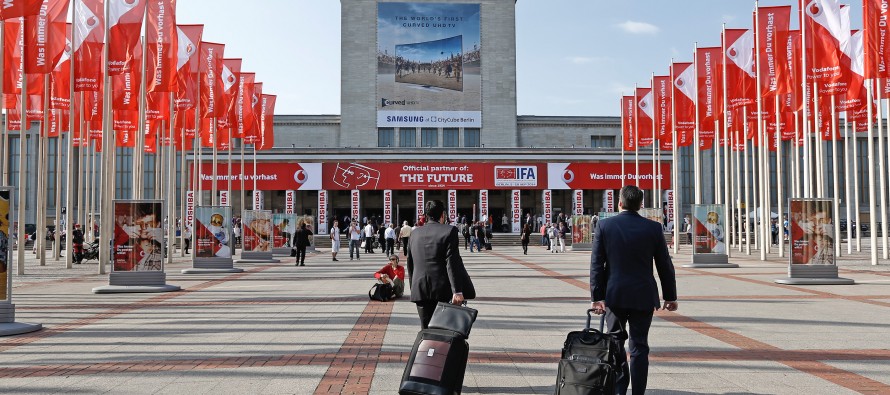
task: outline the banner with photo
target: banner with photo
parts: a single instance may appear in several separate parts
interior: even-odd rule
[[[723,217],[724,209],[724,205],[693,205],[693,215],[692,222],[693,232],[694,254],[716,254],[723,255],[727,254],[725,242],[725,221]]]
[[[276,213],[272,215],[273,231],[273,236],[272,240],[273,244],[273,248],[288,248],[292,247],[292,240],[296,229],[297,221],[297,215],[295,214]]]
[[[480,4],[378,2],[377,12],[377,103],[378,127],[481,127],[482,92],[481,64],[482,58]]]
[[[658,208],[643,208],[639,210],[639,214],[645,218],[658,223],[664,226],[664,214],[662,210]]]
[[[233,237],[232,226],[232,208],[228,206],[198,206],[195,211],[194,249],[196,258],[231,258]]]
[[[0,301],[9,301],[10,299],[10,257],[11,244],[10,237],[12,226],[11,217],[12,219],[11,204],[12,189],[3,187],[0,191]]]
[[[790,206],[791,254],[791,265],[836,265],[834,251],[835,251],[834,218],[834,202],[830,199],[791,199]]]
[[[271,252],[272,244],[272,234],[273,230],[272,221],[272,214],[270,210],[245,210],[242,218],[243,236],[243,252]]]
[[[165,244],[163,224],[164,213],[162,200],[117,200],[113,202],[115,227],[113,238],[114,253],[113,262],[113,271],[123,272],[146,271],[163,271]]]
[[[592,237],[591,220],[592,216],[588,215],[575,215],[571,218],[573,223],[572,230],[572,239],[573,245],[581,243],[592,243]]]

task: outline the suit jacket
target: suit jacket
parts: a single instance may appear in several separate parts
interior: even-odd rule
[[[653,274],[653,260],[660,279],[663,298],[667,301],[677,301],[676,281],[674,269],[660,224],[645,218],[632,211],[623,211],[619,215],[598,221],[596,228],[591,258],[590,275],[591,301],[605,301],[606,307],[642,310],[650,310],[659,307],[658,287]]]
[[[294,238],[294,245],[297,247],[308,247],[311,243],[309,237],[313,234],[310,230],[306,228],[301,228],[296,231]]]
[[[457,228],[452,226],[431,221],[413,230],[410,237],[407,258],[407,269],[411,287],[411,302],[428,302],[433,301],[450,302],[454,293],[463,293],[465,299],[475,299],[475,289],[462,261],[459,251],[459,237]]]

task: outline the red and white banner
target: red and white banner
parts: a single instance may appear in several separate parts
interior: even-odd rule
[[[271,149],[274,145],[274,128],[273,115],[277,96],[273,95],[263,94],[261,99],[262,105],[261,113],[259,118],[261,131],[260,129],[259,141],[255,145],[255,150],[264,150]]]
[[[294,214],[295,210],[296,200],[296,194],[294,190],[285,190],[285,214]]]
[[[696,98],[695,83],[695,69],[692,63],[674,63],[671,67],[671,74],[673,78],[673,88],[672,99],[674,107],[674,122],[677,135],[676,139],[678,148],[691,145],[693,142],[693,135],[695,127],[695,103]]]
[[[224,89],[222,80],[220,76],[223,64],[223,54],[225,46],[222,44],[207,42],[200,42],[200,49],[199,67],[200,73],[200,88],[201,118],[218,118],[225,115],[225,109],[223,103],[223,97]]]
[[[521,220],[521,192],[520,190],[511,190],[511,206],[512,210],[511,221],[511,229],[513,233],[519,233],[521,230],[520,224]]]
[[[653,143],[654,113],[654,100],[651,88],[637,88],[635,98],[637,107],[635,117],[636,122],[637,142],[638,147],[648,146]]]
[[[328,192],[324,190],[320,190],[318,193],[318,219],[317,234],[328,234]]]
[[[642,189],[654,189],[653,176],[652,176],[654,165],[650,163],[640,163],[640,172],[639,179],[636,179],[635,170],[635,163],[626,163],[623,172],[620,163],[548,163],[548,189],[572,189],[593,190],[612,189],[620,189],[622,185],[622,177],[630,183],[634,183]],[[662,163],[656,178],[662,181],[662,188],[670,188],[671,165],[667,163]]]
[[[254,89],[255,77],[255,73],[245,73],[241,72],[239,80],[238,96],[236,102],[236,123],[235,128],[236,130],[235,137],[240,138],[245,138],[246,134],[251,131],[256,122],[252,100]]]
[[[351,197],[350,201],[351,207],[351,215],[353,219],[361,219],[360,212],[360,191],[356,190],[350,191]]]
[[[667,223],[669,224],[674,223],[675,219],[675,198],[673,190],[669,190],[665,191],[665,198],[666,196],[665,202],[667,214]]]
[[[217,163],[217,182],[227,182],[230,177],[233,181],[232,188],[237,192],[241,187],[241,180],[246,181],[245,188],[253,190],[253,181],[256,180],[256,190],[322,190],[322,163],[258,163],[255,170],[252,163],[246,163],[243,172],[240,163],[234,161],[231,165],[231,175],[229,175],[229,165],[225,163]],[[212,188],[213,163],[202,163],[200,176],[202,189],[208,190]]]
[[[791,6],[776,6],[774,7],[758,7],[757,12],[757,38],[760,50],[759,57],[761,75],[759,93],[761,97],[774,96],[779,93],[792,91],[791,72],[788,61],[790,56],[787,50],[787,38],[790,31],[790,22],[792,13]]]
[[[842,7],[837,0],[802,0],[804,12],[804,24],[807,53],[807,80],[829,83],[836,82],[842,77],[841,65],[843,56],[842,49],[847,47],[851,34],[849,22],[849,7]]]
[[[140,72],[141,64],[136,59],[135,51],[137,47],[142,48],[138,45],[141,35],[146,6],[146,1],[122,0],[106,0],[108,8],[108,73],[114,75],[132,71]]]
[[[230,206],[229,196],[229,192],[227,191],[219,191],[219,198],[220,206]]]
[[[2,10],[0,16],[3,20],[14,18],[37,15],[40,11],[43,4],[43,0],[4,0],[2,4]]]
[[[867,78],[885,78],[890,77],[890,73],[887,62],[890,58],[890,23],[888,23],[888,8],[890,8],[890,1],[886,0],[863,0],[863,8],[864,12],[863,23],[865,55],[865,71]]]
[[[199,98],[197,97],[199,63],[199,44],[201,41],[203,33],[203,25],[178,25],[177,30],[176,79],[177,83],[176,96],[176,110],[194,109],[198,106]]]
[[[415,221],[421,217],[424,213],[425,198],[424,197],[424,190],[416,190],[415,200],[416,204],[416,217]]]
[[[543,191],[542,197],[543,213],[543,220],[544,224],[550,224],[552,221],[552,191],[548,189]],[[538,231],[535,228],[534,231]]]
[[[697,83],[698,91],[697,102],[698,108],[700,139],[714,139],[715,133],[715,121],[722,121],[722,64],[721,47],[710,47],[708,48],[697,48],[696,53]]]
[[[450,224],[455,225],[457,221],[457,191],[452,189],[448,191],[448,218]]]
[[[186,220],[185,225],[192,228],[195,226],[193,226],[195,203],[195,194],[193,190],[188,190],[186,196]]]
[[[488,219],[489,195],[487,190],[484,189],[479,191],[479,220]]]
[[[661,150],[672,150],[672,132],[673,128],[672,121],[672,85],[670,76],[655,76],[653,79],[653,88],[655,104],[655,121],[656,137],[659,141]]]
[[[583,190],[573,190],[573,205],[574,207],[573,214],[579,216],[584,214],[583,199]]]
[[[728,102],[725,108],[730,109],[753,105],[756,91],[755,51],[755,40],[753,31],[744,29],[725,29],[724,40],[727,86],[725,87]]]
[[[383,218],[384,224],[388,224],[393,223],[393,207],[392,209],[393,195],[392,190],[383,190]]]
[[[103,49],[104,45],[104,15],[103,0],[74,0],[73,5],[74,9],[73,32],[73,43],[75,82],[75,91],[97,91],[101,82]]]
[[[449,189],[466,190],[489,189],[511,189],[517,187],[528,189],[542,189],[546,185],[545,172],[546,166],[541,163],[531,164],[430,162],[381,162],[368,163],[340,162],[323,164],[323,188],[331,190],[348,190],[352,189],[369,190]]]
[[[608,213],[615,212],[615,207],[614,190],[610,189],[606,189],[603,194],[603,211]]]
[[[24,69],[27,74],[46,74],[51,72],[66,48],[66,18],[69,4],[69,0],[45,0],[38,14],[25,17],[25,46]],[[2,6],[6,8],[7,1]]]
[[[263,210],[264,202],[264,195],[262,190],[257,190],[253,192],[253,210]]]
[[[624,151],[635,151],[637,142],[636,133],[635,109],[636,109],[634,96],[623,96],[621,100],[622,122],[622,138],[623,144],[622,146]]]
[[[177,32],[175,12],[176,0],[153,0],[148,2],[147,8],[146,47],[147,64],[146,71],[146,92],[173,92],[176,85],[177,63]]]

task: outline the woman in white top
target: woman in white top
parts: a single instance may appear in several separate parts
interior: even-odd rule
[[[340,236],[338,222],[337,220],[334,220],[331,228],[329,232],[331,241],[331,245],[332,261],[338,261],[337,256],[340,246]]]

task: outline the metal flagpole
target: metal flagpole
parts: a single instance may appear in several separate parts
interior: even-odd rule
[[[176,189],[176,161],[175,148],[173,143],[174,135],[174,122],[175,118],[174,107],[174,95],[171,91],[169,94],[169,104],[167,126],[168,137],[167,142],[167,183],[166,193],[168,205],[167,237],[168,243],[167,263],[172,264],[174,255],[176,251],[175,243],[176,235],[176,216],[177,212]]]
[[[650,163],[652,166],[652,189],[653,193],[651,198],[652,202],[651,206],[656,208],[659,207],[658,202],[657,168],[656,159],[656,148],[658,144],[656,137],[655,118],[655,112],[653,109],[653,119],[651,119],[652,147],[652,156]],[[655,88],[654,77],[654,72],[653,72],[650,79],[651,93],[654,97]]]
[[[888,254],[888,238],[887,227],[888,223],[887,202],[887,175],[885,165],[885,147],[884,134],[883,101],[882,92],[886,85],[880,84],[881,79],[878,79],[877,100],[877,120],[878,133],[877,148],[878,163],[879,196],[881,223],[880,229],[872,228],[872,232],[877,232],[879,229],[881,233],[882,254],[882,258],[886,259],[890,258]]]
[[[702,204],[702,186],[702,182],[700,162],[701,161],[700,142],[699,105],[696,99],[694,118],[694,140],[692,149],[693,151],[693,158],[694,194],[693,200],[695,204]],[[692,66],[695,74],[698,75],[698,66],[696,52],[697,54],[697,42],[695,42],[694,46]],[[694,80],[694,92],[698,93],[698,79],[697,76]]]
[[[185,257],[185,251],[184,247],[185,239],[185,228],[191,225],[186,222],[187,191],[189,190],[190,179],[188,176],[186,157],[187,148],[186,143],[186,122],[182,122],[183,125],[180,138],[181,142],[180,150],[180,168],[178,172],[180,189],[180,218],[179,223],[180,235],[181,257]],[[188,111],[183,111],[182,116],[186,116]],[[171,113],[171,117],[175,117],[175,113]],[[175,126],[175,122],[171,123]]]
[[[212,145],[212,195],[211,197],[212,205],[218,205],[218,167],[218,140],[216,118],[212,117],[210,120],[211,139]]]
[[[135,147],[133,150],[133,190],[132,195],[133,199],[143,199],[145,196],[145,185],[144,181],[145,177],[145,135],[148,131],[146,118],[147,96],[146,87],[147,41],[143,36],[142,41],[142,51],[143,55],[141,60],[138,110],[139,114]],[[155,180],[157,180],[158,173],[155,171]],[[157,154],[155,154],[155,163],[157,163]],[[156,138],[155,147],[159,145]],[[156,194],[158,188],[154,188]]]
[[[824,189],[824,143],[822,139],[822,115],[819,109],[819,104],[818,83],[814,82],[813,86],[814,102],[814,109],[813,113],[815,120],[815,125],[816,129],[813,134],[813,142],[815,153],[816,170],[814,182],[817,196],[821,198],[826,196]]]
[[[48,197],[49,179],[48,175],[49,171],[48,155],[49,147],[49,140],[48,135],[50,126],[49,117],[50,112],[45,110],[49,109],[49,89],[50,83],[49,74],[44,74],[43,114],[43,118],[40,130],[43,132],[39,135],[40,148],[39,149],[39,157],[36,176],[38,185],[37,194],[37,245],[37,255],[39,258],[40,266],[46,266],[46,233],[47,229],[46,218],[48,211]]]
[[[750,248],[751,241],[750,220],[749,216],[750,212],[749,197],[750,193],[750,183],[748,158],[751,154],[748,144],[747,138],[744,143],[745,145],[743,158],[744,180],[744,194],[745,218],[744,228],[745,230],[745,251],[746,255],[751,255]],[[743,116],[746,121],[747,116],[747,106],[743,106]],[[744,136],[748,135],[747,127],[747,122],[744,120]],[[755,212],[755,222],[756,220],[756,210]]]
[[[102,156],[101,185],[99,189],[99,198],[101,198],[99,205],[101,209],[100,220],[100,261],[98,266],[99,274],[105,274],[105,265],[111,261],[111,243],[113,220],[112,216],[113,212],[111,201],[115,195],[115,190],[112,184],[113,174],[111,170],[114,151],[114,133],[112,128],[110,95],[112,91],[112,87],[108,67],[109,45],[103,46],[104,58],[103,70],[104,98],[103,105]],[[105,21],[109,21],[109,6],[105,3]],[[105,38],[109,37],[109,25],[105,22]]]
[[[55,163],[56,167],[55,178],[55,210],[56,214],[54,238],[54,260],[59,261],[61,256],[61,252],[62,218],[62,201],[61,197],[62,183],[62,177],[63,167],[62,163],[63,143],[62,145],[64,134],[60,131],[63,127],[59,121],[57,124],[59,131],[59,135],[56,139],[56,150]],[[67,221],[65,221],[67,226]]]
[[[69,122],[68,141],[66,161],[66,196],[65,200],[67,209],[67,215],[65,231],[66,233],[65,249],[66,253],[66,268],[73,269],[73,225],[77,217],[75,215],[75,186],[73,172],[75,171],[74,160],[74,137],[76,121],[75,108],[75,94],[74,90],[75,84],[73,55],[69,60]],[[75,42],[74,38],[76,29],[72,28],[72,42]],[[77,174],[82,174],[82,168],[78,168]],[[72,8],[72,17],[75,13],[74,6]]]
[[[712,147],[714,164],[714,186],[713,190],[714,194],[714,200],[715,204],[723,204],[722,188],[721,181],[721,164],[720,139],[719,122],[715,114],[714,129],[714,138],[712,143]]]
[[[847,250],[848,256],[852,254],[853,245],[852,234],[853,236],[852,214],[851,207],[852,201],[851,185],[850,181],[851,177],[850,168],[850,146],[849,142],[850,138],[849,119],[850,111],[845,111],[844,134],[844,146],[843,150],[844,154],[844,172],[845,200],[847,224]],[[840,234],[838,234],[838,240],[840,240]]]
[[[786,179],[782,165],[782,157],[784,154],[784,149],[781,132],[779,96],[777,92],[775,100],[776,133],[775,137],[776,141],[776,154],[777,206],[778,217],[777,220],[777,228],[779,229],[778,242],[778,253],[780,258],[784,256],[784,209],[783,205],[784,193],[784,183]]]
[[[832,148],[832,173],[833,195],[834,199],[833,206],[833,210],[836,217],[840,215],[840,198],[841,200],[838,178],[838,165],[837,134],[837,115],[835,112],[835,96],[831,96],[831,109],[832,113],[831,126],[831,138],[830,140]],[[840,220],[834,219],[835,249],[835,253],[837,257],[841,257]]]
[[[792,173],[792,188],[791,195],[794,197],[801,197],[800,188],[800,181],[799,177],[800,173],[800,147],[798,146],[799,138],[798,136],[800,131],[799,118],[799,112],[795,111],[794,123],[795,125],[795,136],[790,146],[792,153],[792,159],[791,163]]]
[[[634,141],[635,161],[635,177],[633,185],[639,186],[639,144],[640,140],[639,135],[639,116],[638,112],[639,106],[639,98],[637,97],[638,87],[636,83],[635,84],[633,94],[634,99],[633,104],[634,118],[633,116],[634,130],[633,137]]]
[[[5,108],[0,111],[4,112],[4,120],[0,126],[0,146],[3,146],[0,150],[0,178],[0,185],[11,185],[9,174],[11,164],[9,160],[10,156],[10,147],[9,131],[7,127],[7,120],[9,116],[9,111]],[[5,53],[5,22],[0,19],[0,53]],[[0,76],[5,75],[5,62],[0,62]],[[0,82],[0,97],[5,97],[2,84]]]
[[[760,143],[758,149],[759,151],[757,167],[757,181],[755,184],[755,202],[759,201],[759,205],[755,204],[755,221],[757,221],[757,214],[760,214],[760,221],[756,222],[755,237],[760,250],[760,257],[761,261],[766,260],[766,254],[770,244],[765,236],[764,227],[771,219],[768,200],[764,199],[765,185],[764,186],[766,172],[764,171],[765,155],[765,148],[769,144],[768,138],[764,141],[766,135],[765,130],[763,116],[763,103],[761,91],[760,39],[755,39],[755,79],[757,134],[757,139]],[[754,19],[754,26],[755,32],[759,27],[759,16],[757,10],[759,3],[755,0]]]
[[[868,171],[869,199],[870,239],[870,253],[872,265],[877,265],[878,261],[878,253],[876,225],[877,208],[876,205],[875,171],[876,167],[875,160],[873,121],[873,111],[871,105],[867,105],[868,115],[867,145]],[[867,103],[872,103],[872,94],[873,84],[868,80],[867,87],[867,92],[868,96]]]
[[[620,176],[622,188],[625,186],[625,153],[624,147],[626,146],[626,142],[623,141],[626,137],[622,129],[622,144],[620,152],[621,154],[621,172]],[[626,109],[625,108],[624,98],[622,94],[622,99],[620,102],[620,112],[621,116],[622,128],[626,121],[625,116]],[[635,91],[634,96],[635,98]]]
[[[809,102],[807,76],[808,76],[807,61],[807,46],[802,44],[801,49],[802,53],[801,60],[801,71],[802,79],[801,84],[803,95],[803,149],[805,154],[803,156],[804,165],[803,170],[803,197],[812,198],[812,193],[810,183],[811,180],[810,175],[811,166],[810,162],[811,156],[809,152],[809,125],[808,116]],[[804,23],[806,16],[804,7],[800,7],[800,20],[801,42],[806,43],[807,38],[806,23]]]
[[[851,171],[853,175],[854,189],[854,215],[856,224],[856,228],[854,232],[856,241],[856,251],[861,253],[861,236],[860,213],[860,196],[859,179],[861,172],[858,154],[858,144],[859,146],[857,135],[857,122],[854,120],[853,125],[852,141],[853,151],[852,161],[853,167]]]
[[[22,69],[21,87],[20,136],[18,190],[18,203],[21,207],[25,207],[27,184],[27,180],[25,175],[26,159],[28,155],[27,132],[30,128],[30,124],[27,120],[27,106],[28,102],[27,91],[27,79]],[[17,215],[17,243],[18,247],[17,266],[17,275],[24,275],[25,245],[25,232],[26,210],[19,209]]]
[[[673,85],[675,80],[673,59],[672,57],[670,70],[671,92],[672,97],[671,104],[671,130],[672,168],[671,175],[672,179],[671,186],[674,198],[673,205],[673,251],[675,254],[679,252],[680,226],[680,206],[678,202],[680,201],[678,168],[679,170],[679,160],[677,143],[676,112],[675,103],[676,105],[676,99],[673,94]]]

